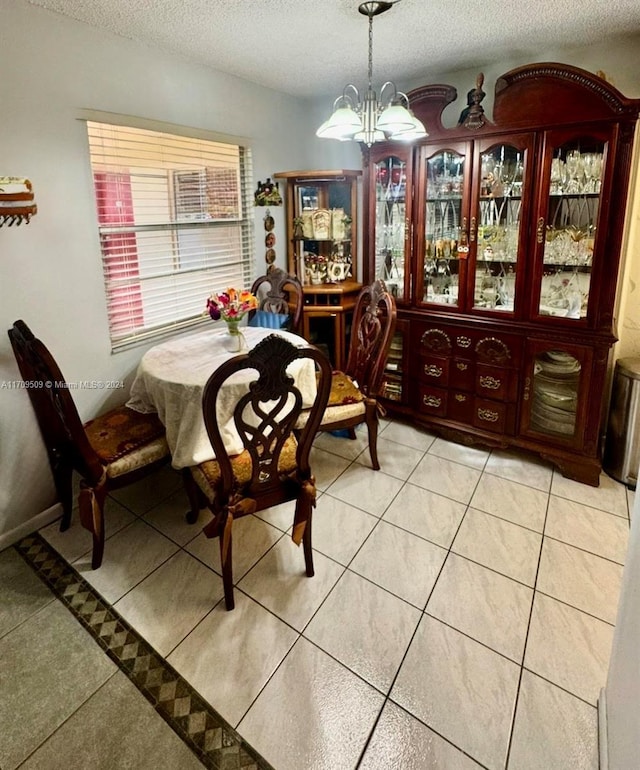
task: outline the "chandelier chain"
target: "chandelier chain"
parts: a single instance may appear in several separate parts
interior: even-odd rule
[[[368,88],[370,92],[372,89],[372,82],[373,60],[373,16],[370,12],[368,15],[369,26],[368,39]]]

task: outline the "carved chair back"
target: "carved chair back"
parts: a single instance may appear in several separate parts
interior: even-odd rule
[[[345,372],[354,380],[365,395],[372,398],[377,397],[381,386],[385,365],[395,328],[397,315],[395,299],[387,289],[383,281],[378,279],[370,285],[363,287],[358,296],[353,316],[349,354]]]
[[[266,275],[261,276],[254,281],[251,289],[259,301],[259,309],[270,313],[289,314],[291,319],[288,328],[294,332],[299,330],[301,321],[304,301],[302,284],[298,278],[279,268],[272,267]],[[252,311],[249,315],[250,320],[256,311]]]
[[[325,356],[314,346],[296,347],[279,335],[271,334],[249,352],[229,360],[215,371],[206,385],[203,397],[203,412],[206,428],[220,468],[220,487],[216,492],[216,507],[220,508],[233,496],[239,494],[257,499],[268,498],[267,505],[294,498],[297,494],[296,486],[310,478],[309,456],[313,439],[319,427],[329,396],[331,381],[331,367]],[[250,384],[248,391],[237,403],[234,410],[234,423],[251,463],[250,480],[242,490],[238,489],[231,462],[224,445],[221,428],[216,418],[216,404],[222,384],[230,377],[237,377],[239,372],[255,370],[259,377]],[[301,393],[286,370],[295,360],[310,358],[319,372],[317,379],[317,393],[306,425],[298,439],[295,459],[296,471],[294,476],[283,478],[279,471],[282,453],[291,437],[303,406]]]

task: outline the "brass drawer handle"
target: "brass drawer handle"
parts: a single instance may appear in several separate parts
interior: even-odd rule
[[[467,398],[465,395],[461,394],[456,394],[455,397],[456,401],[460,402],[461,403],[466,402]]]
[[[441,406],[442,402],[442,398],[437,397],[429,395],[430,396],[423,396],[423,404],[428,407],[433,408],[437,408]]]
[[[431,364],[430,365],[424,364],[424,372],[427,376],[438,378],[442,376],[443,371],[442,367],[438,367],[437,365]]]
[[[479,381],[480,387],[492,390],[498,390],[501,386],[501,380],[494,378],[490,376],[480,376]]]
[[[493,423],[497,422],[499,418],[499,413],[491,410],[485,409],[478,409],[477,412],[478,418],[481,420]]]
[[[456,365],[457,368],[461,371],[466,371],[468,368],[468,364],[462,362],[458,362]]]

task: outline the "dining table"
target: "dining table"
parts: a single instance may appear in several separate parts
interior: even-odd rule
[[[225,328],[214,327],[194,334],[174,338],[150,348],[141,358],[127,404],[129,408],[142,413],[157,413],[166,430],[166,437],[172,456],[172,466],[177,469],[187,468],[215,458],[214,452],[207,434],[202,409],[202,399],[206,384],[213,372],[225,362],[239,353],[232,351],[233,342]],[[244,448],[234,424],[233,411],[238,401],[248,390],[250,382],[257,380],[257,371],[250,368],[235,373],[225,381],[217,402],[217,416],[225,446],[230,455],[239,454]],[[287,370],[302,396],[303,407],[311,407],[316,394],[315,366],[310,359],[292,361]],[[269,335],[278,334],[298,347],[309,346],[304,338],[290,332],[258,327],[242,327],[243,353],[252,348]]]

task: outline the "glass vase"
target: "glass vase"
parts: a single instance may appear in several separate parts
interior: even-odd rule
[[[225,319],[228,333],[228,342],[226,347],[230,352],[237,353],[241,352],[243,337],[239,327],[239,321],[236,319]]]

